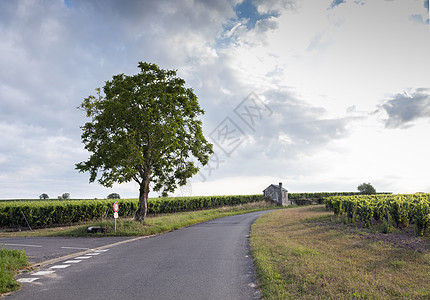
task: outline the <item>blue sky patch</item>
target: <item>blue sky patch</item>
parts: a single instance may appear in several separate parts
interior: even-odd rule
[[[341,4],[346,3],[346,0],[333,0],[333,1],[330,6],[329,8],[332,9],[340,5]]]
[[[72,7],[72,0],[64,0],[64,2],[68,8]]]
[[[245,0],[234,8],[237,16],[240,19],[247,19],[248,21],[246,25],[248,30],[254,28],[257,21],[269,18],[273,16],[278,16],[280,15],[276,13],[260,14],[258,11],[256,6],[250,1]]]

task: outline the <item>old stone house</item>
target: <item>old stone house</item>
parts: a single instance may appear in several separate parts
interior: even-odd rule
[[[291,205],[292,203],[288,199],[288,192],[289,191],[284,188],[283,187],[281,182],[280,181],[279,185],[272,184],[266,188],[263,192],[264,197],[269,198],[276,202],[280,205],[285,206]]]

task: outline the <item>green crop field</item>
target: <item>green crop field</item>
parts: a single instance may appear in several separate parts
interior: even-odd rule
[[[60,224],[67,224],[100,219],[113,214],[112,206],[115,201],[119,201],[119,216],[132,217],[137,209],[139,203],[138,199],[122,199],[118,200],[111,199],[107,200],[44,200],[22,201],[0,201],[0,227],[4,228],[9,227],[13,228],[22,227],[40,228]],[[235,205],[253,202],[263,199],[263,195],[240,195],[236,196],[215,196],[160,198],[154,198],[149,200],[148,205],[148,214],[155,214],[197,210],[201,209],[218,207],[226,205]]]
[[[410,225],[415,225],[415,232],[417,236],[422,236],[430,226],[430,194],[425,194],[420,193],[416,194],[392,195],[335,196],[325,199],[327,209],[333,210],[335,215],[339,217],[346,217],[349,222],[354,222],[359,221],[364,222],[365,226],[369,227],[378,222],[384,222],[388,226],[393,225],[400,229],[406,228]]]

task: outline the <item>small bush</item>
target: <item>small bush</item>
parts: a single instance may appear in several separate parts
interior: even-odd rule
[[[16,275],[19,270],[29,265],[27,257],[24,250],[13,250],[2,248],[0,250],[0,293],[5,293],[17,290],[20,285],[14,280],[14,276]]]
[[[382,224],[382,232],[386,234],[392,233],[394,229],[393,227],[388,221],[384,220]]]

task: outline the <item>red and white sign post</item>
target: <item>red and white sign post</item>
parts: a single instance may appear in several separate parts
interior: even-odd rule
[[[116,231],[116,221],[118,217],[119,206],[118,202],[115,202],[113,205],[114,214],[115,224],[115,233]]]

